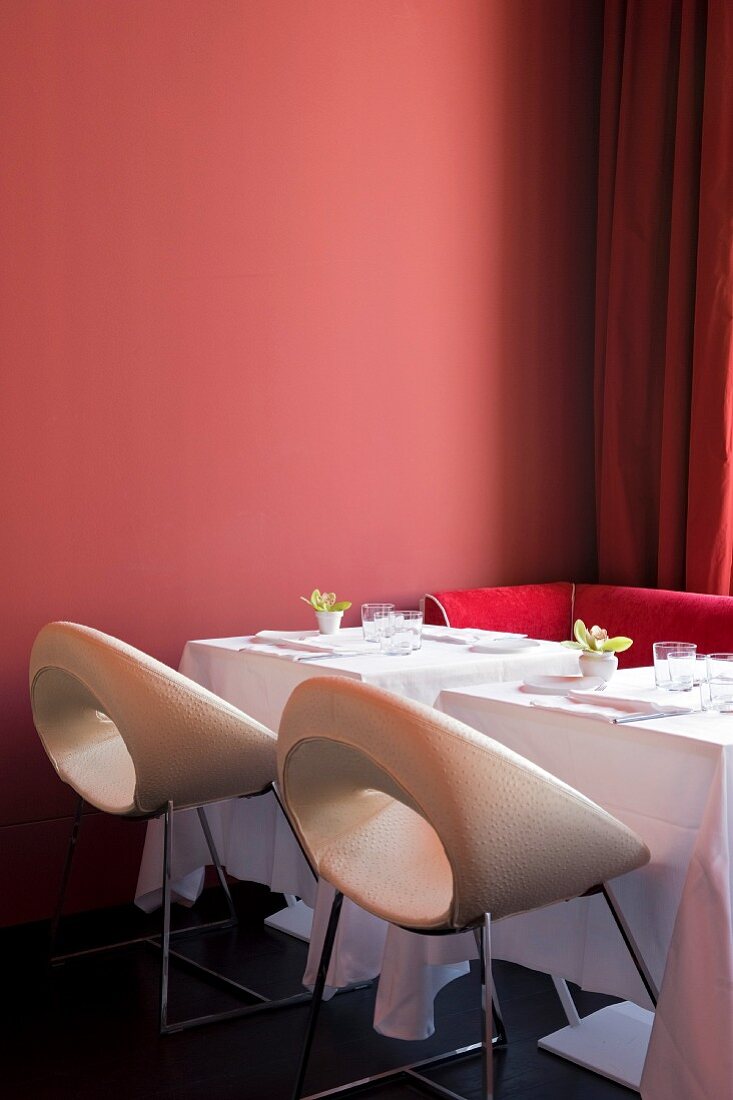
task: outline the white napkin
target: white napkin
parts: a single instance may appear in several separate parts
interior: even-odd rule
[[[333,645],[323,647],[321,643],[317,641],[318,635],[314,635],[312,640],[301,632],[293,633],[269,631],[261,631],[250,639],[249,643],[244,648],[255,648],[262,646],[281,648],[292,650],[314,652],[333,651]]]
[[[676,713],[682,710],[692,712],[694,708],[692,704],[662,703],[647,699],[631,698],[627,696],[614,696],[578,690],[570,690],[567,695],[561,699],[554,697],[545,701],[541,699],[532,699],[530,705],[552,711],[563,713],[579,714],[611,723],[620,718],[627,717],[632,714],[641,715]]]
[[[352,638],[343,638],[339,639],[335,636],[326,636],[302,631],[288,632],[264,630],[251,637],[246,644],[240,647],[240,651],[275,651],[276,655],[289,656],[296,652],[305,652],[336,655],[349,653],[349,655],[372,652],[374,648],[368,643]]]
[[[423,626],[422,633],[423,638],[450,644],[467,645],[474,641],[478,635],[474,630],[470,632],[462,630],[451,631],[450,628],[434,626]]]
[[[476,628],[451,628],[435,626],[424,626],[422,632],[423,638],[450,644],[470,645],[484,641],[493,641],[525,638],[526,634],[484,630]]]

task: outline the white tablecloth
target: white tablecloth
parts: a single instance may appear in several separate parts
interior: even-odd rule
[[[733,716],[698,714],[631,725],[612,725],[587,717],[554,713],[529,706],[530,698],[511,685],[492,685],[440,694],[439,708],[517,751],[582,791],[637,831],[648,843],[652,854],[650,865],[615,882],[616,893],[661,992],[641,1087],[643,1100],[729,1100],[733,1095],[733,941],[731,863],[733,836]],[[647,1007],[641,984],[598,896],[497,923],[491,935],[495,955],[575,980],[586,988],[616,994]],[[654,696],[652,670],[640,669],[617,674],[612,683]]]
[[[540,673],[577,674],[578,654],[550,641],[514,654],[479,654],[457,645],[425,639],[421,650],[405,657],[381,656],[377,650],[365,656],[304,662],[247,648],[247,637],[188,642],[184,650],[179,670],[273,729],[277,729],[283,707],[294,687],[308,677],[339,674],[349,676],[428,704],[435,704],[441,689],[514,679]],[[328,981],[335,988],[381,975],[375,1011],[375,1027],[385,1034],[405,1039],[426,1037],[433,1032],[433,999],[442,986],[467,970],[467,958],[474,957],[473,936],[442,938],[421,937],[386,926],[345,901]],[[207,815],[227,872],[238,878],[264,883],[275,890],[299,896],[316,909],[305,983],[313,983],[331,895],[329,886],[316,891],[314,881],[272,795],[207,806]],[[195,811],[182,811],[175,815],[172,873],[175,898],[193,902],[202,888],[208,854]],[[162,855],[162,825],[154,820],[148,827],[135,900],[148,910],[159,905]],[[361,630],[341,631],[342,636],[359,639]]]
[[[383,656],[375,645],[373,653],[362,656],[311,661],[297,661],[281,655],[258,651],[247,637],[188,642],[185,646],[179,667],[181,672],[207,687],[273,730],[277,730],[283,708],[294,687],[306,678],[334,674],[351,677],[417,701],[433,706],[442,689],[466,687],[487,682],[508,681],[539,673],[578,674],[578,653],[553,642],[540,642],[536,647],[507,654],[474,653],[466,646],[426,639],[421,649],[407,656]],[[361,629],[351,628],[339,632],[339,638],[361,642]]]

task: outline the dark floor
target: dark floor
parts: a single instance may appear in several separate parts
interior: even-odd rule
[[[138,945],[49,969],[42,964],[44,928],[36,926],[0,932],[4,976],[1,1095],[6,1100],[66,1100],[288,1100],[308,1010],[306,1004],[160,1038],[157,1032],[158,957],[152,947]],[[310,1093],[479,1040],[478,983],[474,972],[446,987],[436,1002],[437,1034],[427,1042],[409,1043],[381,1038],[370,1027],[374,993],[371,988],[345,993],[323,1006],[306,1089]],[[496,963],[495,978],[509,1034],[509,1049],[494,1056],[497,1100],[630,1100],[635,1094],[536,1049],[536,1039],[564,1024],[564,1017],[549,978],[509,964]],[[274,997],[298,992],[305,956],[305,945],[261,925],[262,916],[274,902],[263,888],[240,885],[236,890],[238,909],[249,914],[236,930],[186,939],[186,952],[219,965],[227,973]],[[230,995],[176,967],[172,975],[171,1016],[196,1015],[234,1005]],[[73,921],[73,936],[119,938],[144,929],[144,918],[127,910]],[[480,1097],[480,1064],[473,1059],[433,1073],[435,1080],[473,1100]],[[361,1094],[389,1100],[427,1095],[409,1084],[389,1085]],[[581,1015],[608,1003],[609,998],[577,994]],[[209,891],[196,908],[205,914],[219,899]],[[190,911],[181,917],[190,924]]]

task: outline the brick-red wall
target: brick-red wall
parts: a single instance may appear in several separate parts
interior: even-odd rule
[[[0,288],[2,527],[0,811],[1,924],[49,913],[73,802],[42,753],[30,719],[25,671],[32,638],[43,623],[60,617],[95,625],[176,664],[185,640],[309,622],[298,595],[323,586],[355,601],[385,597],[414,605],[426,589],[589,575],[593,560],[592,411],[591,389],[596,126],[601,5],[583,0],[371,0],[365,4],[304,0],[6,0],[0,8],[3,197],[0,214],[4,277]],[[95,905],[131,896],[141,830],[97,819],[89,824],[73,905]]]

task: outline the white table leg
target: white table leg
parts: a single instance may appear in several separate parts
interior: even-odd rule
[[[268,927],[273,928],[290,935],[305,942],[310,942],[312,924],[313,920],[313,909],[301,900],[286,894],[285,896],[287,904],[286,908],[275,913],[266,918],[264,922]]]
[[[606,1007],[583,1018],[579,1016],[565,980],[553,976],[553,982],[568,1019],[567,1026],[539,1040],[538,1047],[573,1062],[638,1092],[655,1014],[630,1002],[623,1002]]]

